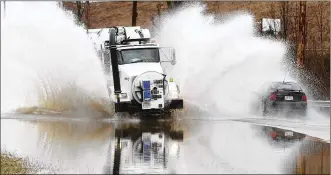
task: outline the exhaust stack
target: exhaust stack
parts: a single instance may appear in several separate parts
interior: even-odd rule
[[[118,62],[116,46],[116,34],[117,30],[114,28],[110,28],[109,34],[110,33],[109,43],[110,47],[110,51],[112,67],[113,77],[114,85],[114,89],[115,95],[117,99],[117,103],[121,102],[120,101],[119,95],[122,91],[121,92],[120,78],[119,73]],[[115,105],[115,111],[117,111],[117,105]]]

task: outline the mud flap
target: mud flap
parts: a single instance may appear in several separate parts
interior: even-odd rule
[[[172,100],[170,104],[169,109],[183,109],[183,100],[181,99],[175,99],[177,100]]]
[[[115,103],[115,112],[128,112],[129,108],[129,103]]]
[[[115,103],[115,110],[116,114],[118,112],[127,112],[132,113],[141,111],[141,110],[138,105],[131,105],[133,104],[126,102],[122,102],[124,103]]]

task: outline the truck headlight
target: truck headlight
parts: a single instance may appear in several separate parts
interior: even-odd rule
[[[121,93],[120,96],[121,99],[123,99],[127,98],[127,93]]]

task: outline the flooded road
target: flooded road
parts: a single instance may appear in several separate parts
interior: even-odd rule
[[[35,120],[1,119],[1,150],[11,152],[20,157],[26,157],[38,167],[42,167],[53,172],[64,173],[117,173],[158,173],[281,173],[293,171],[294,153],[306,135],[294,133],[286,135],[284,130],[231,121],[177,120],[166,120],[160,121],[152,120],[123,122],[119,121],[71,120]],[[115,149],[119,141],[120,149]]]
[[[264,125],[275,125],[275,120],[250,119],[247,115],[251,110],[251,102],[256,96],[256,90],[267,81],[284,80],[284,72],[280,69],[287,49],[285,43],[276,42],[254,35],[255,17],[244,13],[233,16],[227,20],[217,22],[218,16],[213,14],[207,14],[207,9],[203,6],[198,5],[185,9],[168,17],[159,29],[158,44],[175,48],[178,61],[174,67],[169,70],[169,75],[181,84],[180,90],[185,99],[204,108],[202,112],[194,111],[189,115],[185,114],[185,120],[141,121],[135,119],[123,121],[109,120],[97,120],[98,116],[112,116],[112,110],[104,74],[100,60],[89,37],[87,37],[85,28],[76,25],[74,16],[70,16],[54,2],[7,3],[6,17],[2,16],[2,54],[1,79],[2,85],[1,112],[8,112],[23,107],[20,111],[26,114],[41,114],[52,111],[52,115],[26,115],[8,114],[8,117],[1,114],[1,152],[9,152],[19,157],[28,158],[38,171],[60,173],[100,173],[214,173],[287,173],[296,170],[309,170],[307,166],[300,168],[295,161],[299,159],[296,155],[302,144],[309,141],[305,135],[287,131],[283,128],[298,128],[303,131],[310,130],[310,136],[330,138],[329,114],[327,119],[319,118],[317,114],[309,114],[310,126],[301,119],[297,122],[281,121],[282,129]],[[323,158],[317,156],[310,160],[303,159],[303,162],[319,162],[310,172],[321,173],[330,173],[330,154],[323,145],[315,152]],[[219,120],[238,117],[246,118],[239,121]],[[219,116],[212,116],[218,120],[208,119],[206,111]],[[189,107],[185,101],[185,110],[195,110],[194,106]],[[72,113],[76,116],[84,115],[85,119],[73,118]],[[58,116],[64,112],[68,112],[68,116]],[[286,80],[296,79],[287,75]],[[22,48],[18,53],[17,48]]]
[[[69,172],[78,173],[82,172],[91,173],[100,173],[99,169],[103,166],[106,157],[105,155],[109,141],[112,136],[112,126],[108,124],[89,122],[77,122],[55,121],[30,121],[9,119],[9,120],[1,120],[1,147],[7,151],[16,153],[19,157],[28,157],[32,162],[38,166],[50,168],[56,172],[71,173]]]

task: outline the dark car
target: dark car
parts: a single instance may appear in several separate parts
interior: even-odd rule
[[[294,82],[273,82],[266,84],[262,87],[261,91],[260,100],[262,113],[264,116],[269,114],[273,114],[293,112],[299,114],[303,116],[305,116],[307,111],[307,99],[306,95],[298,84]]]

